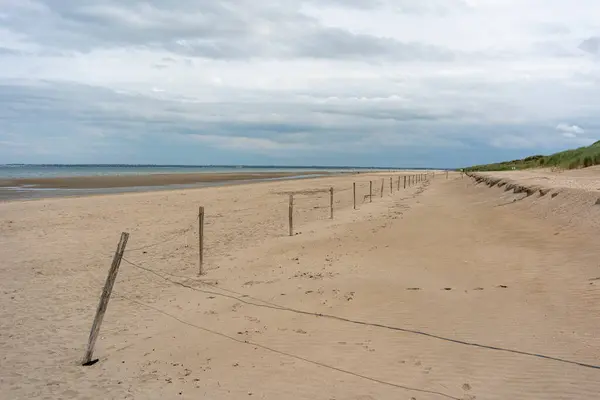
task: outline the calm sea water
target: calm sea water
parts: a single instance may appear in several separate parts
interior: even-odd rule
[[[0,179],[23,178],[63,177],[82,176],[100,176],[133,175],[167,173],[205,173],[228,172],[297,172],[312,171],[337,172],[357,170],[366,170],[361,168],[347,167],[300,167],[250,166],[182,166],[172,165],[164,166],[142,165],[0,165]]]

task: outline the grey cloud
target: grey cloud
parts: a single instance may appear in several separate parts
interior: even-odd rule
[[[568,26],[558,23],[554,23],[547,22],[536,25],[533,29],[538,32],[543,34],[556,35],[563,35],[568,34],[572,31]]]
[[[600,37],[591,37],[589,38],[584,40],[579,46],[580,49],[589,53],[597,55],[600,54]]]
[[[0,48],[0,56],[5,55],[21,55],[22,53],[21,51],[9,48],[1,47]]]
[[[82,85],[48,83],[26,86],[0,83],[0,120],[5,131],[13,131],[30,138],[68,133],[74,137],[91,132],[106,132],[107,136],[118,137],[143,137],[154,134],[197,134],[227,137],[245,137],[289,143],[297,142],[300,137],[308,146],[321,145],[331,147],[362,142],[375,132],[390,135],[399,130],[406,134],[422,125],[436,123],[436,116],[413,110],[394,110],[374,104],[356,106],[338,105],[321,106],[309,103],[297,102],[279,103],[274,95],[252,104],[231,102],[225,103],[185,103],[132,95],[121,95],[109,90]],[[272,118],[264,114],[265,108],[278,117]]]
[[[388,58],[400,61],[409,60],[449,61],[455,57],[453,53],[434,46],[430,46],[414,43],[402,43],[392,39],[352,33],[339,29],[327,28],[314,31],[297,37],[293,48],[299,56],[322,58],[358,58],[368,60],[368,57],[379,57]]]
[[[163,0],[155,0],[144,3],[129,3],[104,0],[91,5],[70,0],[55,1],[43,0],[42,6],[31,9],[17,6],[10,10],[9,28],[47,47],[85,51],[99,47],[139,46],[164,49],[179,54],[198,57],[218,59],[238,59],[261,58],[284,59],[294,58],[387,60],[405,61],[410,60],[445,61],[453,59],[454,53],[441,48],[413,43],[404,43],[394,39],[354,33],[345,30],[322,26],[314,19],[300,12],[301,1],[278,2],[265,0],[264,2],[223,0],[218,2],[210,0],[185,1],[174,4]],[[367,2],[354,0],[351,5],[358,6],[368,6]]]

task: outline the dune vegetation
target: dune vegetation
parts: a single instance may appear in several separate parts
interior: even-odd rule
[[[600,164],[600,140],[591,145],[574,149],[567,150],[548,155],[534,155],[521,159],[490,164],[477,165],[465,168],[465,171],[490,171],[517,170],[533,168],[552,167],[563,169],[574,169],[587,167]]]

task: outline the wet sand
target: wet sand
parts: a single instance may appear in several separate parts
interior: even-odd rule
[[[29,178],[0,180],[0,201],[29,200],[60,197],[78,197],[95,195],[144,192],[190,189],[214,186],[219,186],[291,179],[303,179],[340,173],[333,173],[325,171],[304,171],[300,172],[266,172],[244,173],[206,173],[128,175],[112,176],[90,176],[43,178]]]
[[[325,175],[329,173],[322,171],[306,172],[267,172],[245,173],[189,173],[167,174],[124,175],[108,176],[86,176],[42,178],[21,178],[0,180],[0,187],[29,187],[53,189],[88,189],[159,186],[188,184],[212,182],[239,181],[280,178],[310,175]]]

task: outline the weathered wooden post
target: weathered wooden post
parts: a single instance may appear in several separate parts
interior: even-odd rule
[[[404,184],[404,189],[406,189],[407,179],[407,177],[408,176],[404,175],[404,182],[403,186]]]
[[[123,232],[121,236],[103,289],[90,333],[87,348],[81,365],[87,366],[95,364],[98,360],[93,360],[92,357],[94,348],[107,307],[125,249],[129,237],[129,233]]]
[[[291,193],[289,196],[289,235],[292,236],[293,236],[293,196]]]
[[[353,209],[356,210],[356,184],[357,183],[353,182]]]
[[[399,176],[398,175],[397,190],[398,192],[400,189],[400,181],[401,177]]]
[[[394,178],[390,177],[390,194],[393,194],[393,179]]]
[[[199,217],[198,215],[199,221],[199,273],[197,274],[202,275],[203,273],[203,247],[204,240],[203,242],[204,220],[204,207],[202,206],[200,207],[199,208]]]
[[[333,219],[333,212],[334,214],[333,207],[334,199],[333,194],[334,192],[333,187],[330,187],[330,219]]]
[[[371,201],[372,203],[372,183],[374,182],[370,181],[369,192],[370,203]]]
[[[380,195],[381,199],[383,197],[384,183],[385,179],[383,178],[382,177],[381,191]]]

